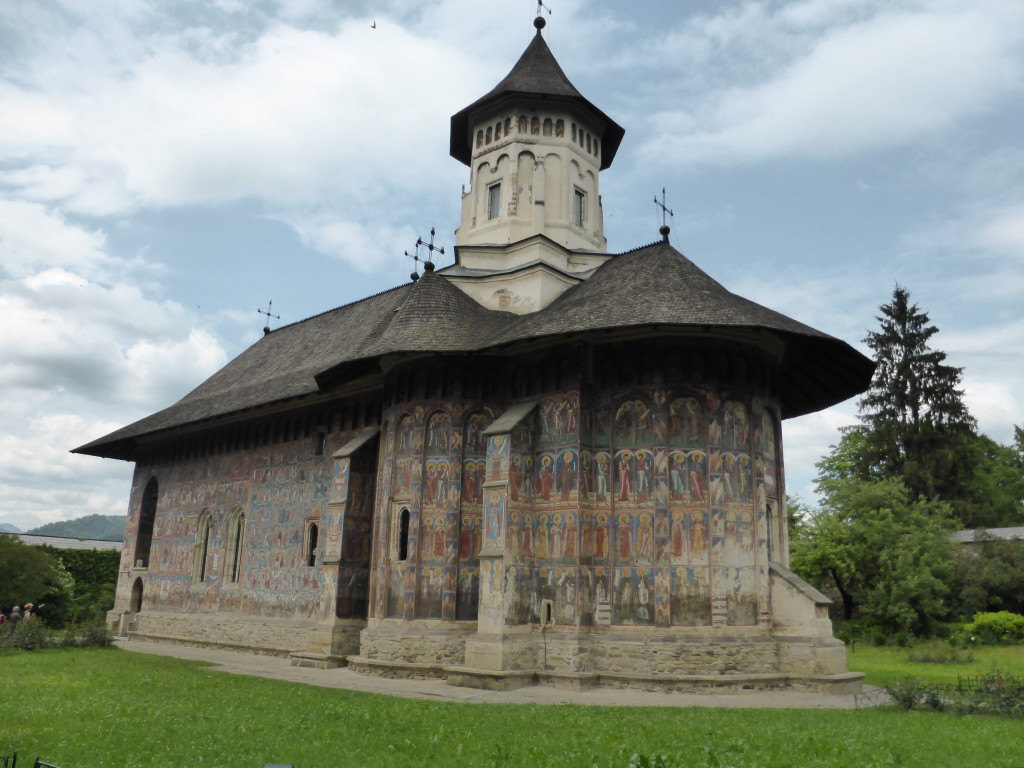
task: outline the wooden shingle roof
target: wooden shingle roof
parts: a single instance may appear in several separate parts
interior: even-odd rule
[[[450,155],[468,166],[472,158],[471,122],[475,114],[512,100],[566,102],[593,118],[602,134],[601,170],[610,166],[625,133],[624,129],[584,97],[567,78],[538,29],[534,38],[510,72],[489,92],[451,117]]]
[[[332,390],[358,372],[379,371],[378,361],[385,356],[422,353],[481,353],[545,338],[631,328],[702,330],[729,328],[771,334],[785,346],[778,377],[784,419],[823,409],[865,390],[874,368],[873,362],[844,342],[730,292],[664,240],[614,257],[542,310],[525,316],[483,308],[439,273],[428,273],[420,280],[270,332],[185,397],[168,408],[78,448],[73,452],[130,459],[138,438]]]

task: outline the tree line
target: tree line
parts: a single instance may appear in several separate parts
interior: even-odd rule
[[[836,599],[836,618],[848,623],[840,632],[866,634],[882,639],[940,634],[979,611],[1024,611],[1024,541],[999,539],[980,532],[976,544],[953,543],[949,534],[958,529],[983,529],[1024,525],[1024,430],[1015,426],[1013,443],[1003,446],[981,433],[964,400],[962,369],[946,363],[946,354],[930,346],[938,329],[910,297],[908,289],[897,285],[890,302],[880,307],[879,328],[864,339],[875,355],[876,369],[870,386],[859,402],[859,423],[843,429],[838,443],[817,463],[819,506],[790,505],[791,565],[801,576]]]

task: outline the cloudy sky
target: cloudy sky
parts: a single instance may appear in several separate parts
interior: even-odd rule
[[[440,243],[451,245],[469,170],[448,156],[449,117],[499,82],[531,39],[535,0],[0,0],[0,320],[0,520],[25,529],[53,520],[126,511],[131,464],[68,454],[69,450],[175,401],[259,337],[265,319],[255,311],[272,300],[281,325],[402,283],[411,269],[402,253],[436,226]],[[1024,4],[1017,0],[630,0],[551,0],[546,39],[576,88],[627,129],[622,148],[601,182],[610,250],[626,250],[658,239],[654,195],[667,188],[675,245],[729,289],[858,345],[899,282],[942,329],[933,342],[963,368],[967,400],[983,432],[1004,443],[1024,418]],[[789,492],[811,497],[815,462],[857,414],[854,401],[784,425]]]

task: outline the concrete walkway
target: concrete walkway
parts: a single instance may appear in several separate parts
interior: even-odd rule
[[[170,656],[207,662],[214,665],[205,669],[281,680],[323,687],[338,688],[401,697],[457,702],[488,703],[572,704],[606,706],[641,706],[759,708],[802,708],[849,709],[855,706],[853,695],[824,695],[794,691],[769,691],[738,694],[699,694],[600,688],[580,692],[566,691],[544,686],[534,686],[506,691],[490,691],[452,686],[438,680],[392,679],[361,674],[346,668],[324,670],[292,666],[287,658],[204,648],[128,640],[116,640],[116,646],[126,651]]]

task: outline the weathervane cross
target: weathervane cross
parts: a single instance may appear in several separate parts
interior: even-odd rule
[[[276,314],[272,314],[272,299],[268,303],[268,309],[264,311],[265,310],[259,309],[257,310],[259,314],[267,315],[267,324],[264,328],[264,333],[266,334],[270,332],[269,324],[271,318],[280,319],[280,316]]]
[[[662,193],[662,198],[660,202],[656,195],[653,202],[661,209],[662,219],[662,226],[666,226],[666,215],[674,217],[674,212],[666,206],[665,202],[666,196],[666,191],[663,186]]]
[[[435,250],[442,256],[446,253],[443,247],[435,246],[434,241],[436,231],[433,227],[430,231],[430,239],[429,243],[419,236],[416,243],[417,255],[417,261],[420,246],[426,247],[428,251],[428,255],[424,263],[424,268],[426,272],[433,272],[434,266],[432,257]]]
[[[537,16],[542,16],[542,10],[546,10],[550,16],[552,12],[551,8],[544,3],[543,0],[537,0]]]

